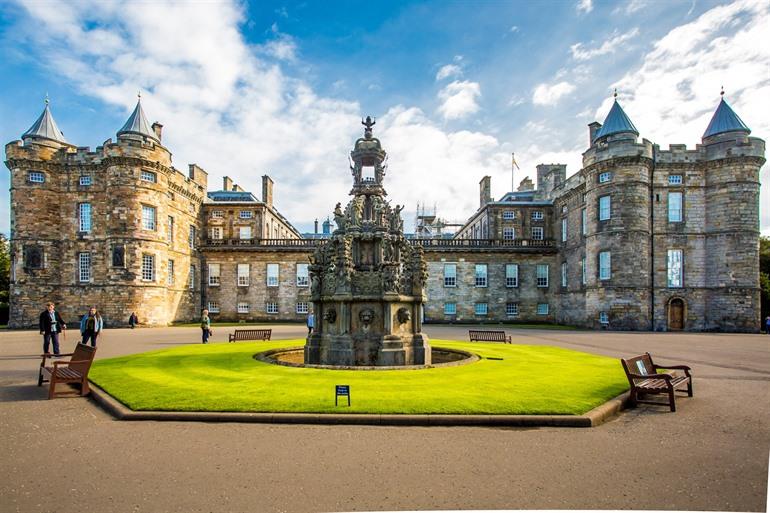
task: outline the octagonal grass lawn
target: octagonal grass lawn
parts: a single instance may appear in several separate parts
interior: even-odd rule
[[[254,343],[192,345],[96,361],[90,372],[90,379],[132,410],[409,414],[554,414],[581,415],[629,388],[618,359],[553,347],[431,340],[432,346],[463,350],[477,354],[482,359],[470,364],[414,370],[333,370],[290,367],[261,362],[254,359],[253,354],[271,349],[302,346],[304,339]],[[334,407],[334,387],[338,384],[350,385],[352,407]]]

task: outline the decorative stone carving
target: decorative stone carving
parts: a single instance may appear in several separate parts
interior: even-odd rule
[[[398,309],[397,314],[397,319],[400,324],[404,324],[408,322],[410,320],[411,316],[411,315],[408,309],[404,307],[402,307]]]
[[[331,324],[335,324],[337,317],[337,313],[335,309],[331,308],[326,311],[326,312],[324,316],[324,319]]]

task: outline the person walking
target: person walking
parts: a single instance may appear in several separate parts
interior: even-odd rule
[[[41,335],[43,335],[43,352],[49,355],[49,345],[53,342],[53,355],[60,355],[59,337],[59,333],[64,332],[66,337],[66,325],[60,315],[55,309],[55,305],[51,302],[46,304],[46,310],[40,313],[39,322],[39,330]]]
[[[135,313],[136,312],[132,312],[129,317],[129,324],[131,329],[134,329],[135,325],[138,324],[138,318]]]
[[[202,338],[202,343],[206,344],[212,332],[211,329],[211,321],[209,315],[208,309],[203,309],[202,312],[201,322]]]
[[[770,315],[768,315],[765,320],[765,322],[766,334],[770,335]]]
[[[314,328],[314,315],[311,311],[308,315],[307,320],[308,336],[310,336],[311,335]]]
[[[82,316],[80,323],[80,330],[82,338],[81,344],[87,344],[90,338],[90,340],[92,347],[96,348],[96,340],[103,328],[103,321],[95,306],[91,306],[87,315]]]

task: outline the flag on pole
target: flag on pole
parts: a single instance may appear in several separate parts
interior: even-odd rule
[[[516,169],[520,169],[519,166],[516,161],[514,153],[513,152],[511,153],[512,159],[512,170],[515,166]]]

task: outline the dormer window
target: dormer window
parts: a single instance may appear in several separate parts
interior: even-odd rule
[[[141,173],[141,180],[153,183],[157,183],[157,177],[156,173],[150,171],[146,171],[144,169]]]
[[[30,171],[28,174],[28,182],[33,183],[45,183],[45,177],[44,173],[36,171]]]

